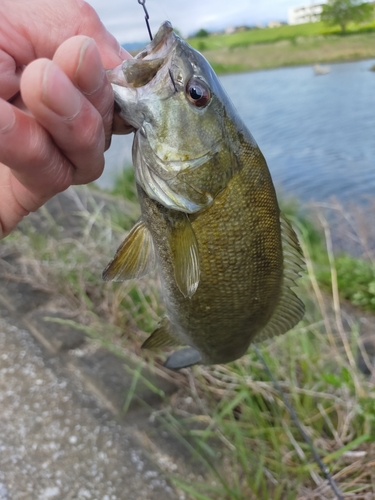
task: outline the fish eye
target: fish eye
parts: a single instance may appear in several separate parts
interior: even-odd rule
[[[189,81],[186,86],[186,94],[190,102],[197,107],[202,107],[206,106],[209,102],[211,98],[211,94],[209,88],[205,82],[198,78],[193,77]]]

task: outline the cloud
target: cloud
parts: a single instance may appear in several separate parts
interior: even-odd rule
[[[146,7],[149,13],[152,31],[156,32],[161,23],[167,19],[185,36],[189,35],[201,28],[211,30],[222,29],[228,26],[245,24],[250,25],[263,24],[271,20],[286,20],[288,8],[304,2],[300,0],[293,1],[289,0],[264,0],[260,2],[253,0],[185,0],[181,2],[177,0],[146,0]],[[88,0],[98,13],[105,26],[122,43],[130,42],[147,41],[148,36],[144,20],[144,15],[142,6],[138,4],[137,0]]]

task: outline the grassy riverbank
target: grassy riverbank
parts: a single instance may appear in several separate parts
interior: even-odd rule
[[[365,333],[372,333],[375,321],[370,311],[374,309],[374,232],[375,202],[373,198],[364,209],[355,206],[349,211],[335,202],[324,207],[308,207],[302,212],[290,203],[283,203],[299,232],[307,263],[307,271],[301,281],[299,294],[306,304],[305,319],[292,331],[261,346],[261,351],[274,376],[287,394],[304,428],[347,498],[363,499],[375,496],[375,394],[373,382],[357,369],[357,356],[361,358],[362,368],[368,365],[374,353],[364,347]],[[160,426],[159,430],[174,434],[199,465],[200,475],[188,480],[178,467],[170,477],[186,494],[186,499],[209,500],[294,500],[298,498],[332,498],[330,490],[280,396],[254,350],[250,349],[245,357],[228,365],[188,369],[173,376],[178,377],[180,391],[166,402],[164,410],[154,415]],[[126,171],[127,200],[88,190],[71,191],[71,217],[59,216],[58,205],[50,204],[24,221],[20,228],[2,243],[0,257],[15,254],[19,256],[9,271],[10,278],[31,282],[56,297],[55,309],[71,316],[71,324],[82,325],[95,341],[113,345],[119,351],[130,353],[133,359],[152,365],[160,372],[161,355],[141,351],[139,346],[156,325],[163,308],[159,299],[157,278],[153,276],[125,283],[102,283],[100,274],[126,233],[138,218],[139,212],[131,182],[131,175]],[[134,373],[134,391],[140,374],[139,370]]]
[[[347,36],[342,36],[337,28],[327,28],[322,22],[291,26],[287,25],[275,28],[256,29],[228,35],[213,35],[202,38],[192,38],[188,40],[191,45],[201,51],[213,66],[216,72],[221,73],[248,71],[278,67],[367,59],[375,57],[375,22],[364,25],[349,25]]]

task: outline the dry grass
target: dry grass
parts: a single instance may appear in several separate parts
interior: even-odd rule
[[[375,374],[369,354],[363,346],[361,333],[366,322],[369,333],[373,332],[374,317],[343,302],[335,264],[339,246],[344,245],[354,254],[374,263],[374,240],[375,200],[368,200],[367,208],[353,207],[349,211],[336,203],[314,208],[315,217],[325,243],[325,251],[331,278],[331,291],[321,286],[315,248],[310,243],[309,229],[296,218],[294,222],[299,230],[307,264],[307,273],[301,281],[300,294],[306,304],[306,317],[294,330],[263,345],[261,350],[272,372],[289,398],[302,425],[330,470],[345,499],[375,499]],[[193,484],[176,475],[174,479],[190,498],[231,500],[326,499],[335,498],[292,419],[280,395],[269,378],[253,349],[242,359],[228,365],[188,369],[176,374],[182,389],[167,402],[164,411],[154,415],[167,430],[175,434],[205,467],[204,479]],[[73,191],[65,205],[74,216],[74,223],[65,215],[61,217],[53,204],[31,218],[1,246],[1,255],[10,276],[26,281],[53,294],[55,307],[89,329],[96,337],[145,362],[151,361],[159,372],[165,371],[158,363],[160,357],[141,352],[139,346],[155,325],[162,310],[158,297],[158,282],[156,276],[133,282],[114,284],[101,282],[101,272],[123,237],[137,217],[137,205],[93,194],[88,190]],[[373,376],[365,377],[357,368],[358,349]],[[15,253],[19,256],[17,262],[8,257]]]

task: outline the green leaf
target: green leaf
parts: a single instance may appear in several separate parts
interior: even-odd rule
[[[337,388],[338,388],[342,385],[342,381],[340,377],[338,375],[331,373],[324,373],[326,374],[322,374],[322,379],[323,377],[324,381],[331,385],[332,385]]]

